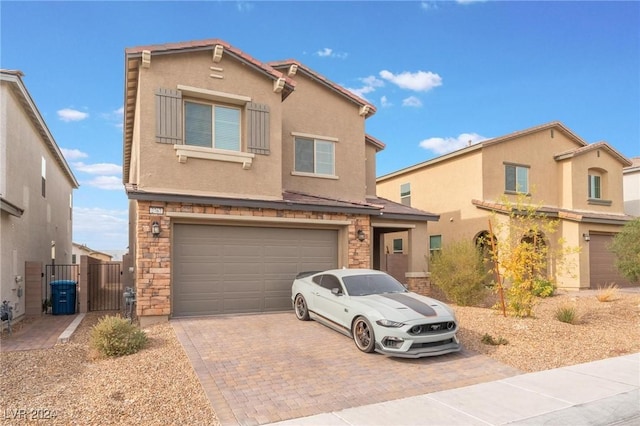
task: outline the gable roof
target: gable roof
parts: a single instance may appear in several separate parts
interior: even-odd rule
[[[474,151],[481,150],[483,147],[497,144],[550,129],[561,131],[580,148],[584,147],[588,145],[585,141],[574,133],[562,123],[558,121],[551,122],[510,133],[506,135],[486,140],[420,163],[396,171],[376,178],[378,182],[410,172],[431,166],[446,160],[462,156]]]
[[[8,84],[13,92],[17,97],[25,113],[28,117],[47,148],[62,170],[74,189],[79,187],[79,184],[70,168],[38,109],[27,89],[22,79],[24,75],[20,70],[12,70],[0,69],[0,80]]]
[[[365,142],[370,144],[374,146],[375,147],[377,152],[385,149],[386,145],[383,142],[376,138],[368,134],[365,134]]]
[[[565,151],[554,156],[555,161],[559,161],[575,157],[598,149],[602,149],[607,152],[624,166],[627,167],[632,165],[633,163],[612,147],[607,143],[603,141],[595,143],[572,150]]]
[[[226,42],[219,39],[207,39],[205,40],[170,43],[132,47],[125,49],[125,81],[124,98],[125,102],[123,124],[124,149],[123,180],[126,184],[128,179],[133,133],[133,118],[136,102],[139,69],[144,52],[148,52],[151,56],[158,55],[177,54],[209,50],[213,52],[217,46],[222,46],[224,54],[229,56],[246,65],[270,79],[275,80],[284,79],[284,86],[282,90],[282,100],[294,91],[295,81],[269,65],[258,60]]]
[[[269,63],[273,68],[278,69],[290,68],[292,65],[296,65],[297,72],[301,72],[310,78],[361,107],[366,108],[365,117],[367,118],[375,114],[376,110],[374,105],[341,86],[331,81],[322,75],[316,72],[295,59],[286,59],[288,60],[274,61]]]

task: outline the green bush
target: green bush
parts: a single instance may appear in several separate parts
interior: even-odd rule
[[[148,340],[145,333],[126,319],[119,316],[105,316],[99,320],[97,324],[91,329],[90,342],[91,347],[97,350],[103,355],[109,357],[117,357],[132,354],[137,352],[145,346]]]
[[[481,251],[470,241],[463,240],[445,245],[440,252],[433,256],[430,263],[431,282],[441,290],[447,299],[461,306],[468,306],[476,304],[484,300],[488,292],[485,286],[487,272],[485,268]]]
[[[578,321],[578,317],[576,309],[574,306],[564,305],[556,309],[555,316],[559,321],[570,324],[576,324]]]
[[[554,294],[555,288],[554,284],[550,280],[539,278],[533,281],[532,291],[535,296],[543,298],[551,296]]]
[[[508,340],[502,337],[498,337],[497,339],[494,339],[494,337],[486,333],[482,337],[481,341],[482,343],[495,346],[502,345],[506,345],[508,344]]]

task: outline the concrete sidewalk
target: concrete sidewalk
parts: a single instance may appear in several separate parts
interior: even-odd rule
[[[490,382],[413,397],[353,408],[275,423],[280,426],[291,425],[301,426],[322,425],[332,426],[355,425],[500,425],[508,424],[525,425],[619,425],[629,426],[640,424],[640,353],[561,368],[520,375]]]

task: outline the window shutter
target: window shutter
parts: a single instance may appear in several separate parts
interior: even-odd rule
[[[156,142],[170,144],[182,144],[182,96],[180,91],[169,89],[159,88],[156,92]]]
[[[269,106],[255,103],[249,103],[247,106],[248,132],[248,151],[252,153],[269,155],[270,151],[270,147],[269,136],[270,132],[269,121]]]

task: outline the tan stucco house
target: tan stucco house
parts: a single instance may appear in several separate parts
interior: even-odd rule
[[[22,72],[13,70],[0,70],[0,201],[1,205],[0,228],[1,241],[0,248],[0,276],[1,300],[10,302],[15,319],[25,314],[41,314],[43,300],[46,296],[41,277],[44,265],[52,263],[52,255],[57,264],[70,263],[72,252],[72,191],[78,187],[78,183],[24,83]]]
[[[264,63],[219,39],[128,48],[125,53],[124,182],[130,205],[130,245],[137,299],[137,313],[143,323],[179,316],[277,311],[291,309],[290,286],[297,272],[333,268],[379,268],[386,265],[382,241],[384,233],[401,230],[409,234],[405,277],[414,288],[425,284],[425,253],[428,222],[438,220],[436,215],[377,197],[375,179],[375,156],[385,145],[365,132],[365,120],[376,112],[375,107],[295,60]]]
[[[635,157],[631,159],[633,165],[623,168],[623,187],[624,209],[626,214],[637,217],[640,217],[640,157]]]
[[[71,263],[76,264],[80,264],[81,256],[88,256],[103,262],[108,262],[112,261],[113,257],[111,254],[106,253],[94,250],[84,244],[76,243],[72,243],[72,258]]]
[[[623,168],[631,165],[630,161],[605,142],[588,144],[559,121],[546,124],[491,139],[377,178],[377,192],[380,196],[440,214],[440,221],[429,226],[428,235],[430,251],[438,250],[449,242],[462,239],[477,241],[479,237],[489,235],[489,219],[494,211],[502,211],[501,199],[515,202],[518,193],[529,194],[531,202],[549,215],[560,220],[559,235],[548,238],[547,244],[554,245],[558,237],[563,237],[568,246],[581,248],[579,253],[569,256],[567,264],[572,266],[570,273],[551,270],[550,274],[559,288],[570,289],[586,289],[614,283],[621,285],[629,284],[618,273],[613,264],[613,255],[607,250],[611,239],[631,217],[624,214],[622,183]],[[402,238],[402,233],[388,238]]]

